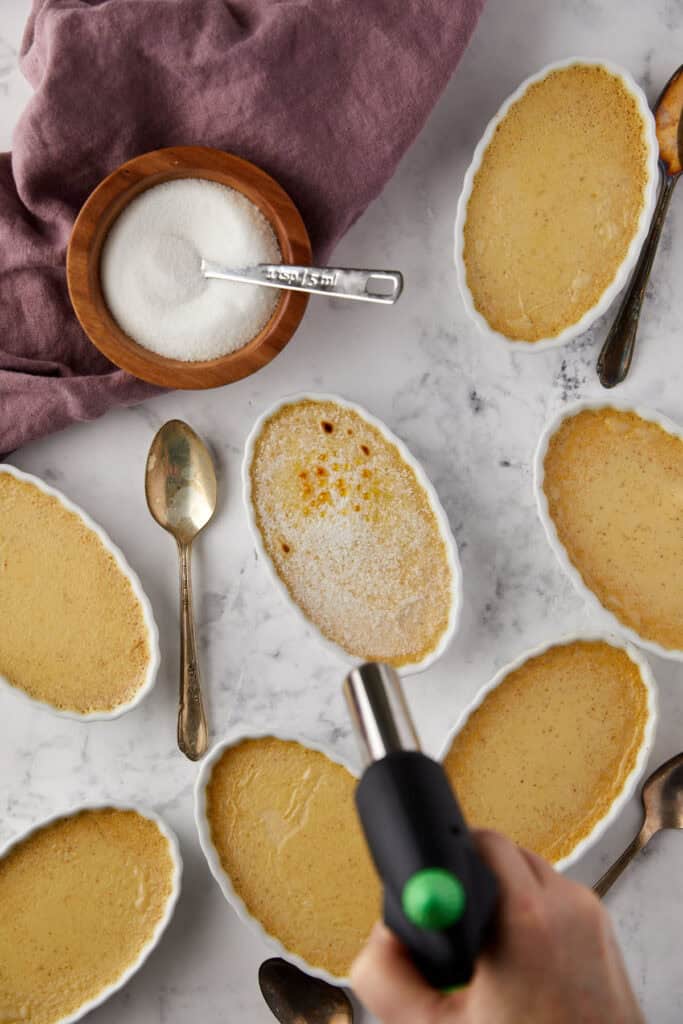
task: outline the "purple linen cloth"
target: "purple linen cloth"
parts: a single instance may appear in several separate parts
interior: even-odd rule
[[[15,130],[12,154],[0,154],[0,453],[78,420],[95,418],[114,405],[137,403],[157,390],[112,366],[87,340],[71,310],[65,280],[65,253],[74,218],[93,186],[125,160],[146,151],[175,144],[203,144],[229,150],[256,162],[278,179],[300,207],[320,262],[388,180],[447,82],[470,37],[484,0],[35,0],[22,45],[21,66],[35,91]]]

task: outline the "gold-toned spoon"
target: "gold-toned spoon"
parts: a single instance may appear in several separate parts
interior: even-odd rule
[[[153,439],[147,459],[145,485],[148,507],[154,519],[177,540],[180,564],[181,645],[180,652],[180,696],[178,720],[178,746],[190,760],[198,760],[206,750],[208,738],[206,718],[202,699],[193,620],[190,558],[192,541],[212,517],[216,504],[216,477],[211,455],[201,438],[182,420],[170,420],[162,426]]]
[[[642,799],[645,815],[641,830],[622,854],[594,886],[594,891],[602,898],[637,853],[641,851],[655,834],[663,829],[683,829],[683,754],[678,754],[659,767],[644,783],[642,791]]]
[[[683,159],[683,65],[681,65],[666,84],[655,106],[656,133],[659,146],[659,164],[663,178],[658,199],[649,232],[632,278],[599,356],[597,364],[598,376],[603,387],[611,388],[624,380],[629,371],[633,355],[641,308],[664,222],[674,188],[682,171]]]
[[[343,990],[324,981],[310,976],[281,958],[272,958],[262,963],[259,972],[259,985],[263,996],[272,1013],[281,1024],[353,1024],[353,1007],[347,995]]]

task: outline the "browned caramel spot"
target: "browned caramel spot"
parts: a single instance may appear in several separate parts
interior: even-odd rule
[[[360,445],[361,449],[366,456],[369,456],[370,452],[369,448],[366,444],[362,444]]]
[[[332,423],[328,421],[324,420],[321,422],[321,426],[324,432],[328,433],[328,434],[332,433],[334,428]]]

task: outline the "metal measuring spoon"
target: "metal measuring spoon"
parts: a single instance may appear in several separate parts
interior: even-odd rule
[[[343,990],[324,981],[310,976],[281,958],[271,958],[262,963],[258,975],[260,989],[267,1005],[280,1024],[353,1024],[353,1007],[347,995]]]
[[[403,276],[399,271],[376,270],[324,267],[325,268],[288,265],[261,264],[239,269],[230,269],[220,264],[202,259],[201,272],[204,277],[254,284],[267,287],[325,295],[341,298],[385,304],[394,304],[403,292]]]
[[[179,420],[171,420],[163,425],[153,439],[146,463],[145,490],[149,510],[155,520],[176,539],[180,562],[181,630],[180,667],[180,695],[178,721],[178,746],[190,760],[198,760],[206,750],[208,738],[207,724],[202,700],[193,621],[190,562],[192,541],[212,517],[216,504],[216,477],[211,455],[201,438],[185,423]]]
[[[597,895],[603,897],[636,854],[642,850],[656,833],[663,829],[683,829],[683,754],[678,754],[657,769],[644,783],[642,791],[642,800],[645,812],[644,820],[640,831],[622,854],[593,887]]]
[[[598,376],[603,387],[611,388],[624,380],[630,370],[641,308],[665,218],[674,188],[683,168],[683,64],[665,86],[655,106],[656,131],[659,147],[659,163],[663,179],[651,226],[633,275],[614,322],[601,351],[597,363]]]

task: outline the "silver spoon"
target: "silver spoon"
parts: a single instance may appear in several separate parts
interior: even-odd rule
[[[353,1007],[347,995],[343,990],[324,981],[310,976],[281,958],[271,958],[262,963],[259,972],[259,985],[263,996],[272,1013],[281,1024],[353,1024]]]
[[[403,289],[403,276],[399,271],[376,270],[366,270],[326,267],[322,268],[290,265],[261,264],[239,269],[228,268],[220,264],[202,259],[201,272],[204,277],[254,284],[267,287],[325,295],[341,298],[385,304],[395,304]]]
[[[216,477],[211,455],[201,438],[185,423],[179,420],[170,420],[162,426],[153,439],[146,463],[145,491],[149,510],[155,520],[177,540],[180,564],[181,633],[180,666],[180,693],[178,723],[178,746],[190,760],[198,760],[206,750],[208,738],[206,718],[202,699],[193,620],[190,559],[192,541],[212,517],[216,504]]]
[[[656,130],[659,147],[659,164],[663,179],[651,226],[629,286],[598,358],[597,373],[604,388],[611,388],[624,380],[630,369],[641,309],[665,218],[674,189],[683,168],[683,64],[674,74],[664,88],[655,107]]]
[[[594,887],[596,894],[603,897],[637,853],[641,851],[655,834],[663,829],[683,829],[683,754],[678,754],[657,769],[644,783],[642,791],[642,798],[645,814],[641,829],[623,853],[599,880]]]

